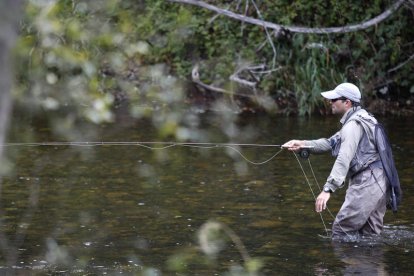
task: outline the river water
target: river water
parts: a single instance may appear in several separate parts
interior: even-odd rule
[[[216,221],[232,230],[244,245],[248,255],[262,265],[260,272],[264,275],[339,275],[355,273],[365,275],[411,275],[414,268],[414,226],[413,159],[414,133],[410,118],[380,118],[389,132],[404,194],[403,202],[398,213],[386,212],[384,236],[376,241],[345,243],[333,243],[324,237],[334,218],[326,211],[322,216],[314,212],[314,193],[318,194],[319,188],[312,175],[311,167],[321,186],[328,175],[334,160],[328,155],[311,155],[310,160],[299,159],[307,177],[307,181],[295,156],[284,150],[268,162],[257,166],[247,162],[235,149],[252,162],[264,162],[278,152],[280,148],[266,147],[212,148],[172,147],[161,150],[152,150],[137,146],[33,146],[7,147],[9,169],[2,181],[0,241],[2,271],[43,275],[75,274],[84,275],[118,274],[129,275],[169,275],[179,272],[185,275],[220,275],[226,273],[241,274],[244,264],[239,245],[227,240],[214,258],[207,258],[200,248],[197,237],[199,229],[208,221]],[[292,138],[309,139],[330,136],[338,127],[338,117],[289,118],[258,115],[241,117],[236,122],[238,129],[230,143],[280,144]],[[102,126],[84,126],[84,139],[99,141],[151,141],[160,140],[151,123],[143,121],[132,121]],[[41,122],[13,123],[9,142],[34,142],[57,141],[62,140]],[[222,132],[220,115],[210,118],[206,115],[201,124],[201,128],[211,142],[230,142]],[[345,187],[332,196],[328,206],[334,216],[344,199]]]

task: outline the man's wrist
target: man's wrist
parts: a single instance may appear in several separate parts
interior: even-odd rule
[[[328,186],[324,186],[323,189],[324,192],[328,193],[332,193],[333,192]]]

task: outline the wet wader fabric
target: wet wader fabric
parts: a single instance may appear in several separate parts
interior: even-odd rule
[[[360,234],[365,235],[380,234],[383,227],[383,218],[386,211],[386,207],[388,188],[388,182],[384,170],[380,167],[368,168],[350,179],[348,188],[346,194],[345,201],[337,215],[332,228],[332,238],[342,238],[347,235],[351,235]]]

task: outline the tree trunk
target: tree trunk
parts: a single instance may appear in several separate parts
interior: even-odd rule
[[[10,115],[12,109],[11,92],[13,80],[13,74],[11,52],[15,44],[17,38],[19,18],[20,18],[22,0],[2,0],[0,3],[0,146],[0,160],[2,160],[4,151],[3,145],[6,137]]]
[[[5,149],[4,144],[6,137],[12,109],[12,103],[11,94],[13,82],[13,66],[12,51],[15,45],[17,39],[20,15],[21,15],[22,0],[1,0],[0,3],[0,166],[1,166]],[[7,260],[7,264],[9,268],[17,262],[18,250],[9,242],[4,232],[0,231],[0,248]],[[2,176],[0,173],[0,202],[1,204]],[[13,271],[9,271],[5,270],[5,275],[14,275]]]

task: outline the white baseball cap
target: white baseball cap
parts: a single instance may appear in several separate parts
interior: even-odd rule
[[[359,103],[361,98],[361,94],[359,88],[355,85],[351,83],[342,83],[337,86],[334,90],[323,92],[320,94],[324,97],[330,100],[339,98],[343,97],[355,102]]]

